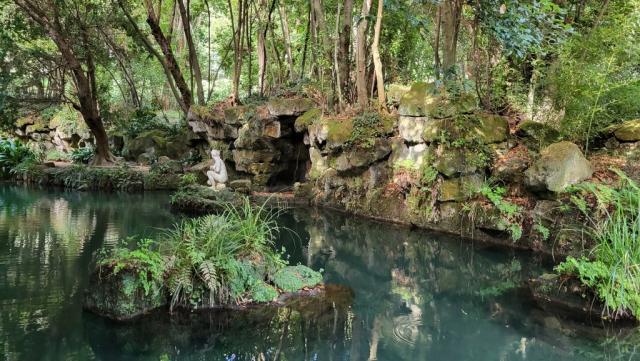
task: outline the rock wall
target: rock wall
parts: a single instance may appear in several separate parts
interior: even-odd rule
[[[63,152],[68,152],[73,149],[86,146],[93,143],[93,139],[87,127],[83,124],[81,120],[77,123],[83,125],[76,127],[71,127],[66,124],[60,122],[55,118],[51,120],[47,120],[35,114],[30,114],[17,120],[14,129],[14,134],[26,144],[34,144],[45,151],[56,150]]]
[[[544,149],[536,149],[526,134],[512,135],[506,118],[479,110],[474,96],[463,92],[455,94],[426,83],[417,83],[409,87],[394,87],[394,103],[397,108],[392,115],[373,113],[333,116],[325,115],[311,99],[274,99],[262,104],[227,108],[223,110],[191,109],[189,127],[199,136],[203,145],[221,150],[230,173],[231,187],[256,190],[283,190],[272,186],[279,184],[294,187],[296,197],[308,199],[308,204],[325,206],[379,219],[455,233],[513,247],[568,254],[583,246],[571,228],[580,228],[579,217],[566,205],[568,200],[560,193],[569,186],[590,178],[594,169],[575,144],[564,142],[552,144]],[[534,125],[526,129],[538,129]]]

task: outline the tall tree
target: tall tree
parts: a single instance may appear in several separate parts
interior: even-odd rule
[[[337,65],[338,69],[338,77],[340,81],[341,94],[345,95],[349,93],[350,74],[351,64],[351,53],[350,49],[351,43],[353,8],[354,3],[353,0],[344,0],[343,4],[341,25],[340,27],[338,45],[338,53],[337,57],[339,61]]]
[[[77,101],[70,100],[74,108],[81,113],[85,122],[93,134],[96,144],[96,153],[91,164],[98,165],[111,164],[115,159],[109,149],[108,138],[103,124],[98,102],[98,89],[96,79],[95,44],[91,42],[97,36],[94,32],[95,24],[88,24],[86,20],[104,17],[105,13],[97,14],[104,8],[99,8],[92,4],[87,4],[81,1],[74,1],[66,6],[62,3],[51,0],[15,0],[16,5],[21,8],[24,13],[47,33],[58,49],[73,79]]]
[[[455,71],[455,67],[457,60],[457,48],[460,25],[462,14],[463,0],[443,0],[440,5],[441,26],[444,40],[442,63],[443,70],[445,74],[450,74]]]
[[[193,102],[192,93],[184,77],[173,51],[169,40],[165,35],[160,25],[160,12],[156,13],[152,0],[144,0],[146,11],[147,9],[147,23],[156,42],[159,45],[164,57],[164,61],[181,95],[182,101],[180,102],[182,107],[183,112],[187,113]]]
[[[383,109],[386,105],[386,100],[384,86],[384,81],[382,65],[379,48],[380,36],[382,25],[383,12],[384,4],[384,0],[378,0],[376,22],[374,30],[374,39],[372,45],[372,54],[376,79],[378,100],[378,105],[379,109]]]
[[[196,90],[198,102],[200,104],[205,104],[205,99],[201,69],[198,58],[197,53],[192,34],[191,25],[190,8],[189,10],[190,1],[187,0],[187,7],[182,0],[176,0],[181,18],[189,55],[189,63],[190,67],[193,72],[195,79]]]
[[[366,75],[367,75],[366,66],[367,55],[366,50],[366,37],[368,25],[368,18],[373,0],[364,0],[362,5],[361,16],[357,26],[356,45],[356,79],[357,101],[359,108],[364,110],[368,105],[368,95]]]

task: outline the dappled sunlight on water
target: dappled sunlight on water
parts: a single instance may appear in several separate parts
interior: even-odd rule
[[[292,263],[303,263],[323,271],[328,293],[325,297],[292,300],[285,308],[266,307],[239,311],[218,311],[168,315],[165,309],[129,323],[117,324],[81,311],[81,300],[95,254],[102,245],[114,245],[119,239],[137,234],[149,237],[178,219],[169,212],[167,193],[153,193],[133,195],[48,191],[0,185],[0,359],[7,360],[367,360],[633,360],[637,335],[625,330],[626,337],[609,337],[613,332],[565,322],[541,312],[530,303],[522,284],[526,278],[549,269],[527,255],[479,248],[457,238],[358,219],[331,212],[296,210],[282,215],[280,223],[292,231],[283,232],[277,247],[285,247]]]

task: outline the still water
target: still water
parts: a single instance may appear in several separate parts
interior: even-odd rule
[[[455,237],[391,226],[334,213],[305,210],[290,211],[281,217],[281,223],[292,231],[282,234],[278,244],[286,248],[292,263],[304,263],[316,269],[324,269],[325,283],[343,286],[326,302],[302,302],[298,307],[255,309],[245,311],[193,313],[169,316],[163,311],[126,324],[113,323],[82,311],[81,299],[97,250],[130,236],[152,236],[179,218],[169,211],[167,193],[130,194],[65,192],[0,185],[0,360],[392,360],[534,360],[640,360],[634,351],[640,340],[633,331],[599,330],[565,322],[542,313],[531,304],[521,286],[524,279],[549,269],[530,255],[481,248]]]

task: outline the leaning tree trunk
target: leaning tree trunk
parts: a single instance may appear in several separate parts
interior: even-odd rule
[[[183,0],[177,0],[178,7],[181,17],[184,32],[187,43],[189,58],[189,63],[195,78],[197,98],[200,105],[204,104],[205,100],[202,78],[201,69],[192,35],[191,28],[189,9],[185,7]]]
[[[356,78],[357,98],[360,109],[365,109],[368,104],[368,95],[366,75],[366,35],[368,24],[367,17],[369,16],[370,8],[372,4],[372,0],[364,0],[361,13],[361,18],[357,26],[356,49]]]
[[[379,45],[383,14],[384,0],[378,0],[378,4],[376,22],[374,32],[374,38],[372,46],[372,53],[374,65],[376,79],[378,98],[378,105],[379,109],[384,109],[386,106],[386,100],[384,86],[384,81],[382,69],[382,63],[380,58]]]

